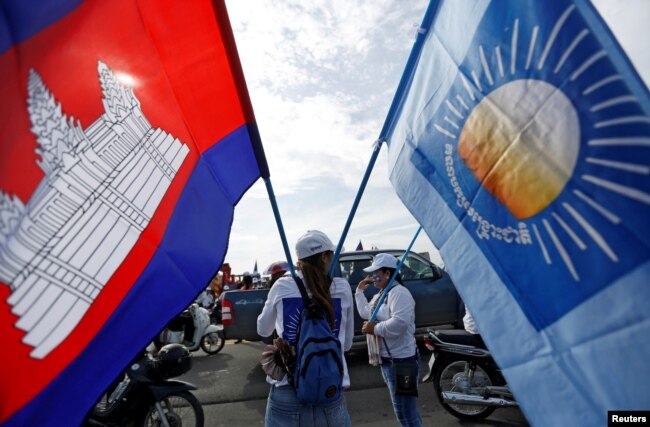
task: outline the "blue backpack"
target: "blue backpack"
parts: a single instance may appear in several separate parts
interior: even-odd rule
[[[314,302],[310,301],[301,278],[295,277],[300,289],[304,304],[297,336],[295,365],[293,373],[293,384],[299,401],[304,404],[320,406],[335,402],[341,397],[343,374],[344,375],[341,345],[338,339],[331,330],[325,310]]]

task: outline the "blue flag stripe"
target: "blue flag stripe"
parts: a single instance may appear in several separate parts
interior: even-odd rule
[[[21,42],[29,38],[64,17],[80,5],[83,0],[3,0],[0,4],[0,9],[5,25],[0,26],[5,32],[0,33],[0,54],[3,53],[13,45]]]

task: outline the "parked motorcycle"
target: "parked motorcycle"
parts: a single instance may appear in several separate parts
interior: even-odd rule
[[[225,343],[225,339],[223,331],[223,325],[219,324],[212,324],[209,311],[201,307],[198,304],[194,303],[180,316],[184,315],[192,319],[193,327],[194,325],[192,336],[188,337],[184,330],[182,322],[172,322],[166,329],[162,331],[159,338],[162,343],[176,343],[183,344],[191,351],[196,351],[200,347],[204,351],[210,355],[218,353],[223,347]]]
[[[204,423],[204,415],[202,407],[198,400],[190,391],[198,389],[190,383],[169,379],[190,371],[192,359],[188,349],[179,344],[171,344],[163,347],[155,358],[147,354],[127,368],[123,379],[116,387],[103,396],[93,409],[86,420],[85,426],[101,426],[105,427],[130,426],[136,427],[163,426],[178,427],[183,426],[202,427]]]
[[[425,347],[433,353],[428,363],[430,372],[423,378],[423,383],[433,376],[433,382],[435,393],[443,408],[456,417],[462,419],[482,419],[490,415],[496,408],[518,406],[500,370],[482,340],[480,336],[471,334],[464,330],[433,330],[429,329],[424,340]]]

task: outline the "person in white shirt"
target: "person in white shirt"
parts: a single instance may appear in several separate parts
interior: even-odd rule
[[[334,245],[324,233],[312,229],[299,238],[296,244],[296,253],[298,260],[298,275],[304,282],[309,296],[325,308],[334,333],[339,339],[343,352],[351,348],[354,331],[354,313],[351,288],[348,282],[341,278],[331,279],[327,274],[333,258]],[[337,401],[327,406],[321,407],[301,404],[297,399],[295,390],[285,374],[282,378],[276,380],[267,375],[267,382],[272,385],[267,402],[265,418],[265,427],[281,426],[322,425],[350,426],[350,419],[344,395]],[[268,338],[275,330],[279,337],[294,346],[297,339],[297,327],[304,304],[297,284],[293,277],[282,277],[276,281],[270,290],[262,311],[257,320],[257,331],[260,336]],[[344,376],[342,382],[343,389],[349,388],[350,382],[347,364],[343,355]]]
[[[416,384],[419,372],[419,356],[417,350],[415,338],[415,302],[410,293],[401,283],[401,278],[398,274],[395,280],[395,285],[390,290],[387,297],[377,313],[376,322],[364,322],[362,332],[379,337],[377,343],[379,348],[380,364],[383,378],[388,387],[396,416],[402,426],[421,426],[422,422],[417,405],[417,396],[397,395],[396,390],[393,363],[397,361],[413,361],[417,368]],[[376,255],[371,266],[363,270],[367,273],[372,273],[359,283],[355,293],[355,298],[357,309],[362,319],[369,319],[397,267],[397,258],[384,252]],[[369,302],[363,293],[371,283],[381,290]]]
[[[197,298],[196,302],[203,308],[210,310],[212,307],[215,301],[214,293],[211,289],[207,289]]]

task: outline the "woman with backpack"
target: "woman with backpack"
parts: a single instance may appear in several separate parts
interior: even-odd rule
[[[362,329],[368,336],[370,363],[374,365],[380,365],[384,380],[388,387],[396,417],[402,426],[419,427],[422,423],[417,404],[417,385],[419,374],[419,359],[415,338],[415,302],[410,293],[401,283],[401,278],[398,273],[395,279],[395,284],[390,289],[377,314],[375,322],[364,322]],[[390,254],[381,253],[376,255],[371,266],[363,270],[371,274],[360,282],[355,293],[356,306],[362,319],[369,319],[376,308],[397,267],[397,259]],[[364,294],[370,283],[381,290],[369,302]]]
[[[351,287],[345,279],[328,277],[328,273],[333,257],[334,245],[324,233],[312,229],[299,238],[296,244],[296,253],[298,260],[298,278],[282,277],[271,288],[262,311],[257,320],[258,335],[265,337],[272,336],[274,329],[281,340],[276,340],[276,347],[280,348],[272,357],[282,368],[267,372],[267,381],[271,386],[266,408],[265,423],[266,427],[311,425],[316,426],[349,426],[351,422],[342,390],[350,386],[348,370],[343,353],[351,348],[354,332],[353,301]],[[332,386],[313,376],[332,370]],[[313,341],[319,346],[329,345],[330,350],[325,351],[312,349]],[[318,383],[325,383],[325,389],[319,390]],[[312,334],[317,339],[310,342],[308,334]],[[334,340],[326,343],[323,335]],[[301,292],[300,284],[304,284],[305,293]],[[290,354],[296,352],[294,361]]]

